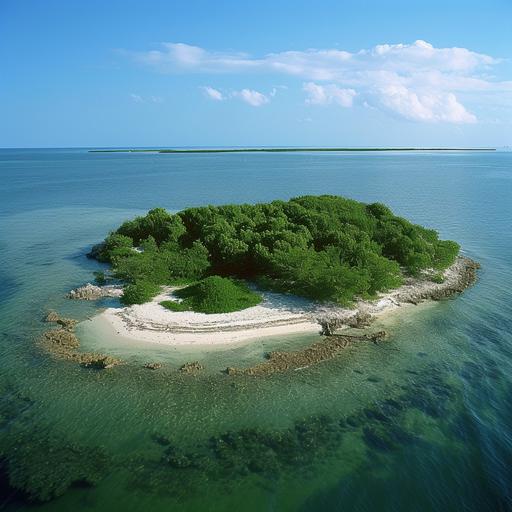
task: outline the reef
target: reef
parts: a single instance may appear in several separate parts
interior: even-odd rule
[[[317,465],[326,463],[329,459],[345,457],[347,452],[340,452],[347,441],[351,445],[358,444],[361,440],[368,453],[364,463],[373,464],[380,454],[400,451],[409,446],[429,442],[407,419],[413,410],[431,418],[448,417],[451,413],[450,404],[454,402],[456,390],[440,376],[439,368],[429,367],[424,372],[418,373],[412,381],[397,394],[380,399],[347,415],[311,415],[295,421],[287,427],[279,429],[249,427],[225,431],[202,440],[196,440],[189,445],[174,441],[172,431],[153,432],[150,437],[161,454],[158,460],[138,459],[133,461],[133,484],[145,491],[166,493],[177,498],[199,492],[205,483],[218,482],[226,487],[239,485],[241,480],[247,478],[255,479],[265,486],[271,485],[281,478],[310,478],[316,471]]]
[[[42,435],[38,436],[31,433],[12,434],[8,439],[7,446],[2,446],[1,454],[1,466],[7,476],[9,485],[29,501],[38,502],[45,502],[62,495],[73,485],[86,485],[93,486],[103,477],[107,464],[107,458],[102,449],[95,447],[86,447],[68,443],[60,438]]]
[[[266,361],[252,367],[240,369],[229,367],[224,371],[229,375],[248,375],[255,376],[268,375],[279,372],[304,369],[310,366],[333,358],[341,350],[358,341],[370,341],[376,343],[386,338],[386,331],[379,331],[374,333],[368,333],[360,335],[332,335],[302,350],[288,352],[274,351],[266,354]]]
[[[46,316],[45,321],[49,323],[56,323],[63,327],[66,331],[72,331],[76,326],[78,322],[77,320],[69,318],[61,317],[54,311],[50,310]]]
[[[163,365],[161,363],[157,362],[148,362],[143,365],[143,368],[153,370],[161,369]]]
[[[122,363],[122,360],[105,354],[86,352],[79,352],[80,342],[74,331],[77,321],[73,319],[65,318],[60,317],[56,312],[50,311],[45,318],[45,321],[58,324],[62,327],[45,331],[38,341],[38,346],[56,358],[74,361],[87,368],[104,369],[108,369],[113,367]]]
[[[188,362],[182,365],[178,370],[182,373],[189,374],[193,374],[199,371],[204,369],[204,366],[199,363],[198,361],[193,361],[195,362]]]

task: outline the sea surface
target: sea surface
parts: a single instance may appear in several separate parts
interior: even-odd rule
[[[85,149],[45,150],[0,150],[0,509],[51,511],[374,511],[509,511],[512,505],[512,152],[456,152],[197,154],[88,153]],[[270,349],[290,350],[319,339],[315,336],[272,338],[214,350],[182,349],[115,340],[87,329],[88,318],[115,301],[95,303],[67,301],[66,292],[89,281],[101,265],[84,257],[88,249],[122,221],[160,205],[174,211],[196,205],[269,201],[307,194],[338,194],[366,202],[382,201],[403,217],[438,230],[443,238],[458,240],[465,253],[482,264],[477,283],[457,298],[415,308],[388,321],[389,339],[382,344],[355,344],[332,360],[309,368],[264,378],[226,376],[221,370],[227,366],[248,366],[261,361]],[[78,329],[84,350],[110,351],[128,363],[104,372],[83,368],[74,363],[54,360],[38,348],[37,340],[48,325],[41,320],[49,308],[82,321]],[[182,375],[175,369],[190,360],[200,360],[206,369],[196,376]],[[22,492],[14,492],[9,482],[50,500],[34,508]],[[147,361],[162,361],[165,368],[154,372],[141,367]]]

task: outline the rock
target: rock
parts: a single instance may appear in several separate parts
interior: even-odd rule
[[[42,341],[44,345],[50,352],[58,354],[63,354],[66,352],[75,350],[80,346],[80,342],[74,333],[64,329],[52,329],[44,333]]]
[[[152,370],[156,370],[162,368],[162,364],[157,362],[148,362],[143,365],[143,369],[144,368]]]
[[[50,310],[45,318],[45,321],[48,322],[52,323],[53,322],[57,322],[60,318],[60,317],[54,310]]]
[[[54,311],[52,310],[48,312],[46,318],[45,316],[45,321],[51,323],[56,323],[62,326],[65,330],[70,331],[74,329],[78,322],[77,320],[69,318],[61,317]]]
[[[454,264],[446,270],[443,276],[443,281],[439,283],[432,283],[428,286],[420,287],[416,289],[413,287],[403,287],[406,289],[397,295],[396,299],[400,302],[411,303],[416,305],[426,300],[441,300],[462,292],[476,281],[477,276],[476,271],[480,268],[480,264],[464,256],[459,256]]]
[[[66,330],[69,331],[73,331],[78,322],[77,320],[68,318],[61,318],[56,322],[60,325]]]
[[[352,328],[361,328],[368,327],[370,324],[372,319],[372,315],[366,311],[362,310],[359,310],[356,315],[349,318],[346,325]]]
[[[111,368],[121,363],[121,360],[108,355],[95,353],[84,353],[78,352],[80,345],[80,341],[73,331],[77,323],[74,319],[60,317],[55,311],[49,311],[45,318],[46,322],[56,323],[63,328],[52,329],[45,332],[38,342],[40,346],[52,355],[59,358],[78,362],[82,366],[90,368],[105,369]],[[157,362],[152,364],[158,365]]]
[[[229,375],[238,375],[242,374],[255,376],[268,375],[278,372],[303,369],[315,364],[331,359],[336,356],[338,352],[345,348],[355,341],[371,341],[376,343],[386,337],[386,331],[380,331],[373,333],[369,333],[358,335],[331,335],[321,341],[301,350],[288,352],[274,351],[267,354],[264,362],[249,368],[240,369],[229,367],[224,372]]]
[[[68,298],[78,300],[96,300],[105,297],[118,297],[122,296],[123,292],[122,287],[114,285],[99,286],[89,283],[81,287],[71,290],[67,296]]]
[[[81,354],[77,354],[81,365],[87,368],[104,369],[108,369],[120,364],[121,360],[114,358],[114,357],[102,354],[88,353]]]
[[[348,316],[346,314],[334,312],[325,316],[318,317],[316,320],[320,324],[321,328],[320,334],[326,336],[333,336],[337,330],[343,327],[360,328],[366,327],[370,325],[372,318],[371,314],[364,310],[358,310],[356,313]]]
[[[201,370],[205,367],[198,362],[199,361],[195,361],[193,362],[188,362],[181,366],[179,370],[182,373],[191,374]]]

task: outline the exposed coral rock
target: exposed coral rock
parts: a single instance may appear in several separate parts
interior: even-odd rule
[[[418,304],[427,300],[441,300],[452,296],[463,291],[476,281],[476,270],[481,267],[478,263],[464,256],[459,256],[454,264],[444,271],[441,282],[433,282],[428,272],[419,277],[411,277],[400,287],[387,294],[385,300],[389,303],[399,306],[403,304]],[[354,310],[334,309],[327,308],[315,317],[321,328],[321,334],[327,336],[333,336],[337,330],[346,327],[360,328],[369,326],[374,316],[369,312],[377,301],[359,301]]]
[[[74,333],[64,329],[53,329],[45,332],[41,341],[41,344],[51,352],[58,355],[63,355],[67,352],[73,351],[80,347],[80,342]]]
[[[179,370],[180,372],[190,374],[194,373],[203,369],[204,369],[204,366],[199,363],[198,361],[193,361],[195,362],[188,362],[181,366]]]
[[[443,282],[439,283],[432,283],[415,286],[411,285],[400,288],[395,298],[400,302],[417,304],[426,300],[441,300],[462,292],[476,281],[477,276],[476,271],[480,268],[480,264],[464,256],[459,256],[455,264],[448,268],[443,275]]]
[[[120,364],[122,361],[119,359],[106,355],[102,354],[90,353],[82,353],[76,355],[81,365],[88,368],[103,369],[108,369]]]
[[[73,331],[77,323],[75,319],[61,318],[55,311],[50,311],[44,319],[48,322],[58,323],[62,328],[52,329],[45,332],[40,339],[38,343],[41,347],[55,357],[68,360],[75,361],[85,367],[101,369],[107,369],[122,363],[122,360],[103,354],[78,352],[80,345],[80,341]]]
[[[65,330],[72,331],[75,327],[78,321],[70,318],[61,317],[54,311],[52,310],[48,312],[46,318],[45,316],[45,321],[51,323],[56,323],[62,326]]]
[[[54,310],[50,310],[45,318],[45,321],[48,322],[57,322],[60,318],[60,317]]]
[[[143,369],[144,368],[152,370],[156,370],[162,368],[162,364],[157,362],[148,362],[143,365]]]
[[[78,300],[96,300],[100,298],[107,297],[121,297],[123,292],[122,287],[114,285],[99,286],[89,283],[81,287],[71,290],[67,296],[68,298]]]
[[[317,363],[333,358],[339,351],[355,341],[371,341],[376,343],[386,337],[386,331],[381,331],[374,333],[364,334],[359,336],[349,335],[332,335],[325,340],[316,343],[300,351],[288,352],[275,351],[271,352],[266,355],[267,361],[252,367],[243,369],[229,367],[224,371],[229,375],[267,375],[279,372],[302,369]]]

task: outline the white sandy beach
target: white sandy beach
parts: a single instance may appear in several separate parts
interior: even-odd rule
[[[215,345],[241,341],[269,336],[298,333],[319,333],[320,327],[312,315],[313,307],[309,302],[297,297],[268,293],[263,294],[264,300],[260,305],[236,312],[221,314],[209,314],[190,312],[173,312],[161,306],[159,302],[172,298],[172,289],[168,288],[149,303],[122,308],[109,308],[93,320],[99,319],[108,321],[120,336],[153,343],[173,345]]]
[[[371,301],[359,301],[352,310],[334,305],[319,305],[295,296],[267,292],[263,292],[263,301],[260,305],[236,312],[223,314],[207,314],[191,312],[173,312],[161,306],[159,302],[172,298],[172,288],[167,288],[149,303],[122,308],[110,308],[93,318],[92,322],[109,323],[120,337],[146,342],[168,345],[195,345],[200,346],[229,344],[257,338],[298,333],[316,333],[320,331],[319,319],[332,318],[348,323],[359,314],[364,314],[374,320],[395,311],[402,306],[420,302],[452,290],[457,291],[462,277],[465,273],[468,260],[461,257],[449,268],[444,272],[444,283],[435,283],[426,279],[410,279],[402,286]]]

